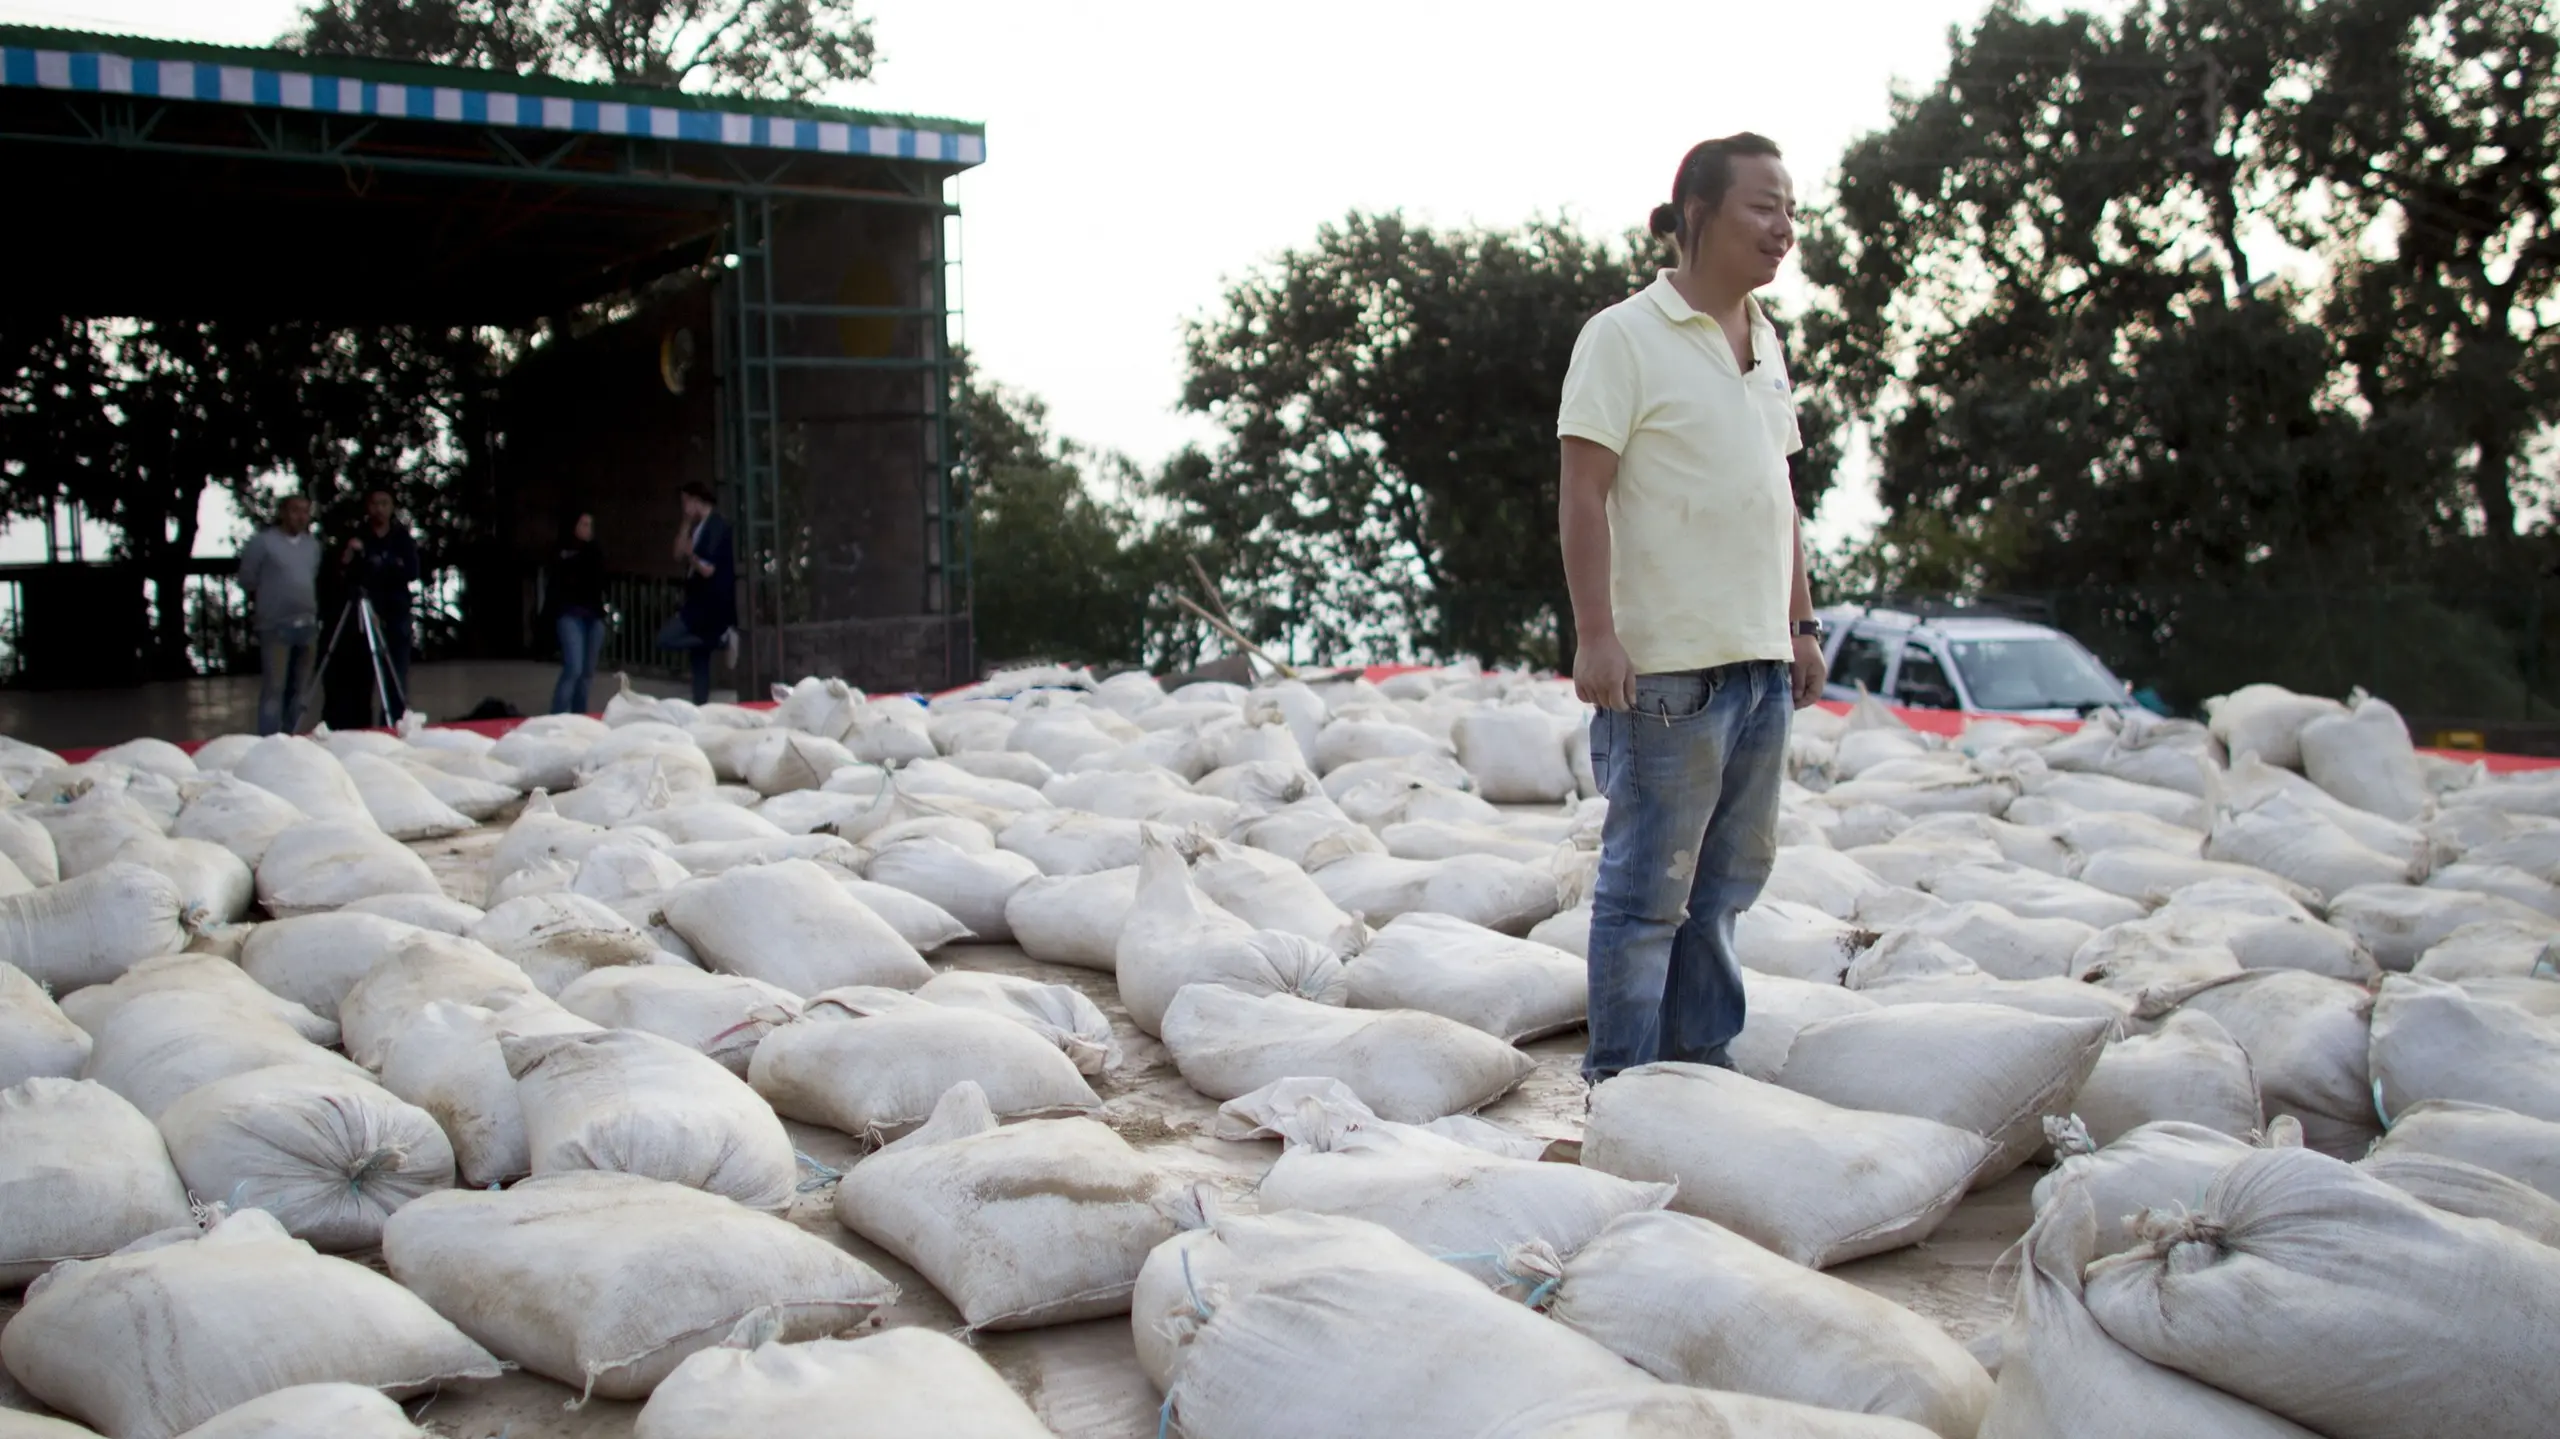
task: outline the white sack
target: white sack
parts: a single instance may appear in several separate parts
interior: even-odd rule
[[[1256,929],[1275,930],[1327,944],[1337,943],[1357,924],[1353,915],[1333,903],[1322,887],[1295,863],[1264,850],[1209,839],[1185,846],[1192,857],[1192,879],[1202,897]]]
[[[759,979],[804,997],[847,985],[876,985],[910,990],[932,976],[930,967],[901,936],[812,861],[790,859],[777,864],[737,868],[713,878],[691,881],[668,893],[661,907],[667,921],[711,968]]]
[[[333,1023],[345,994],[380,962],[422,931],[418,927],[370,913],[318,912],[265,922],[252,928],[240,951],[239,968],[267,991]]]
[[[930,1329],[908,1325],[850,1339],[819,1339],[797,1344],[766,1344],[749,1350],[722,1345],[693,1353],[657,1386],[632,1427],[632,1439],[732,1439],[738,1435],[776,1435],[807,1431],[819,1415],[829,1439],[909,1439],[928,1434],[960,1439],[1054,1439],[1051,1431],[990,1364],[964,1343]]]
[[[689,1354],[719,1343],[741,1320],[765,1310],[782,1341],[814,1338],[853,1328],[896,1298],[896,1288],[852,1256],[789,1223],[702,1191],[626,1174],[588,1171],[538,1177],[504,1191],[447,1191],[404,1207],[387,1228],[383,1253],[393,1277],[503,1358],[582,1392],[612,1399],[642,1398]]]
[[[65,1014],[44,989],[15,966],[0,961],[0,1090],[37,1077],[68,1079],[79,1075],[92,1048],[92,1036]]]
[[[833,1208],[840,1222],[915,1269],[951,1300],[970,1329],[1028,1329],[1124,1313],[1140,1267],[1152,1249],[1175,1233],[1187,1202],[1179,1186],[1102,1123],[1082,1118],[1035,1120],[1001,1127],[978,1086],[964,1081],[940,1098],[927,1124],[851,1167],[838,1186]]]
[[[782,1117],[828,1126],[856,1136],[887,1134],[924,1121],[944,1093],[963,1080],[977,1082],[995,1112],[1006,1117],[1079,1112],[1098,1107],[1099,1099],[1061,1050],[1014,1020],[983,1012],[929,1003],[908,995],[856,988],[813,996],[798,1018],[766,1035],[751,1061],[747,1077],[755,1089]]]
[[[648,964],[595,969],[564,988],[557,997],[562,1009],[603,1028],[633,1030],[660,1036],[706,1055],[742,1078],[762,1036],[797,1016],[802,1000],[777,986],[741,975],[705,973],[689,966]]]
[[[207,1002],[263,1010],[284,1021],[312,1043],[330,1048],[340,1041],[338,1024],[263,988],[236,963],[218,956],[192,952],[158,956],[133,966],[112,983],[84,988],[64,997],[60,1005],[65,1015],[94,1037],[123,1005],[140,995],[173,989],[203,994]]]
[[[1980,1432],[1980,1439],[2156,1439],[2166,1435],[2245,1439],[2320,1439],[2308,1430],[2176,1371],[2152,1363],[2115,1342],[2091,1315],[2084,1301],[2082,1272],[2098,1253],[2099,1222],[2088,1194],[2074,1194],[2042,1213],[2022,1243],[2016,1306],[2003,1338],[2003,1359],[1995,1395]]]
[[[2185,1121],[2238,1137],[2259,1131],[2263,1115],[2247,1052],[2208,1014],[2197,1009],[2172,1012],[2152,1033],[2117,1039],[2105,1047],[2094,1070],[2069,1105],[2096,1144],[2103,1145],[2142,1125],[2161,1120]]]
[[[410,1422],[404,1408],[375,1389],[336,1382],[291,1386],[239,1405],[181,1435],[178,1439],[430,1439],[428,1433]]]
[[[1840,984],[1850,962],[1876,940],[1875,932],[1834,916],[1831,912],[1801,902],[1765,897],[1736,917],[1733,947],[1744,967],[1767,974],[1834,985]]]
[[[2298,770],[2302,767],[2301,730],[2314,720],[2348,714],[2345,706],[2325,697],[2301,695],[2274,684],[2249,684],[2226,695],[2206,699],[2204,706],[2213,736],[2222,741],[2235,762],[2245,754],[2253,754],[2269,765]]]
[[[2496,1222],[2545,1246],[2560,1245],[2560,1202],[2522,1182],[2472,1164],[2417,1152],[2372,1154],[2355,1165],[2358,1170],[2446,1213]]]
[[[1817,1020],[1876,1009],[1878,1000],[1832,983],[1807,981],[1746,969],[1743,973],[1746,1018],[1744,1028],[1728,1045],[1728,1055],[1738,1072],[1758,1081],[1774,1083],[1798,1032]]]
[[[437,1000],[426,1004],[390,1042],[380,1068],[382,1086],[432,1116],[451,1144],[456,1174],[466,1187],[484,1188],[525,1177],[533,1170],[522,1102],[499,1043],[500,1034],[548,1034],[590,1032],[594,1025],[553,1005],[531,1001],[502,1009]]]
[[[1563,1254],[1574,1253],[1622,1216],[1660,1209],[1672,1199],[1673,1185],[1630,1181],[1580,1166],[1503,1156],[1415,1127],[1385,1122],[1316,1133],[1317,1143],[1292,1143],[1255,1190],[1262,1213],[1296,1210],[1353,1218],[1379,1224],[1429,1254],[1445,1258],[1480,1276],[1498,1274],[1498,1259],[1484,1258],[1536,1240]]]
[[[968,928],[939,906],[914,894],[850,875],[835,876],[836,882],[885,922],[922,955],[931,955],[947,946],[973,937]]]
[[[2277,1149],[2244,1157],[2222,1173],[2193,1215],[2160,1217],[2150,1244],[2093,1266],[2087,1278],[2087,1308],[2113,1338],[2135,1352],[2336,1439],[2395,1439],[2415,1434],[2520,1435],[2543,1433],[2560,1398],[2560,1375],[2545,1360],[2560,1331],[2560,1254],[2489,1222],[2448,1216],[2338,1161],[2305,1150]],[[2408,1363],[2410,1337],[2430,1336],[2427,1363]]]
[[[2410,883],[2423,877],[2423,869],[2406,856],[2396,857],[2373,850],[2308,806],[2279,797],[2244,814],[2224,816],[2217,822],[2205,852],[2208,859],[2249,865],[2293,881],[2323,900],[2361,885]]]
[[[2387,1134],[2374,1147],[2375,1154],[2420,1153],[2462,1161],[2514,1178],[2560,1200],[2560,1125],[2495,1107],[2456,1101],[2425,1101],[2397,1114]]]
[[[891,846],[873,857],[863,871],[866,879],[922,898],[945,910],[978,940],[990,943],[1009,942],[1013,937],[1005,917],[1006,904],[1015,892],[1040,876],[1038,867],[1023,856],[1002,852],[971,855],[940,839],[917,839]]]
[[[1930,1120],[1846,1109],[1713,1067],[1655,1063],[1624,1072],[1594,1088],[1583,1153],[1585,1165],[1629,1178],[1679,1184],[1672,1208],[1710,1219],[1808,1268],[1820,1268],[1925,1240],[1954,1209],[1981,1168],[1998,1152],[1989,1140]]]
[[[391,1043],[428,1004],[440,1000],[499,1009],[530,1003],[551,1004],[521,968],[470,940],[428,931],[404,939],[345,994],[337,1009],[346,1053],[360,1064],[379,1067]]]
[[[2302,1123],[2307,1146],[2341,1157],[2359,1155],[2381,1128],[2374,1111],[2368,1053],[2373,997],[2359,986],[2298,971],[2255,971],[2192,994],[2180,1007],[2212,1017],[2247,1052],[2266,1116],[2293,1115]]]
[[[1977,900],[1998,905],[2021,917],[2033,919],[2064,918],[2101,928],[2141,918],[2149,906],[2088,883],[2049,875],[2016,864],[1963,866],[1940,875],[1926,887],[1930,893],[1953,905]],[[2110,856],[2137,855],[2141,851],[2109,851]]]
[[[377,828],[361,792],[339,759],[318,743],[305,737],[279,734],[260,739],[232,768],[233,777],[276,795],[315,821],[332,821]]]
[[[0,1338],[0,1360],[36,1397],[121,1439],[167,1439],[261,1395],[303,1384],[344,1381],[403,1397],[454,1380],[496,1378],[502,1369],[494,1358],[399,1284],[357,1263],[323,1256],[285,1234],[272,1215],[252,1209],[231,1215],[200,1236],[182,1229],[154,1236],[117,1255],[58,1269],[34,1286]]]
[[[2315,784],[2349,805],[2396,820],[2412,821],[2425,817],[2430,798],[2406,724],[2392,705],[2359,692],[2352,700],[2352,713],[2319,717],[2303,725],[2298,735],[2305,772]]]
[[[233,775],[223,775],[199,785],[170,828],[171,836],[217,843],[253,868],[276,835],[310,818],[284,798]]]
[[[454,1149],[433,1117],[366,1078],[301,1065],[239,1073],[198,1087],[170,1105],[158,1118],[172,1158],[192,1193],[242,1209],[257,1208],[274,1215],[288,1233],[325,1253],[373,1248],[389,1213],[422,1194],[451,1187],[456,1177]]]
[[[790,1206],[798,1177],[792,1146],[778,1118],[746,1083],[711,1059],[675,1041],[633,1030],[603,1030],[586,1033],[500,1034],[498,1044],[517,1086],[535,1176],[574,1170],[604,1170],[640,1175],[721,1195],[753,1209],[778,1212]]]
[[[1326,852],[1327,840],[1310,851],[1306,861],[1316,884],[1339,909],[1382,923],[1410,912],[1444,913],[1507,934],[1521,935],[1561,908],[1555,878],[1540,868],[1486,855],[1465,855],[1437,861],[1405,860],[1381,854]]]
[[[1031,959],[1114,973],[1118,943],[1136,903],[1140,874],[1135,866],[1089,874],[1038,878],[1018,888],[1006,902],[1006,920],[1016,943]]]
[[[2475,998],[2454,984],[2394,974],[2384,980],[2372,1008],[2370,1060],[2375,1103],[2385,1120],[2424,1100],[2452,1100],[2491,1105],[2535,1118],[2560,1122],[2560,1026],[2511,1004]]]
[[[1346,970],[1346,1002],[1355,1009],[1411,1009],[1439,1015],[1516,1044],[1580,1026],[1587,1010],[1588,967],[1543,944],[1508,937],[1448,916],[1410,913],[1385,926]]]
[[[990,1013],[1020,1023],[1058,1047],[1083,1075],[1098,1076],[1117,1065],[1121,1053],[1109,1018],[1095,1002],[1074,988],[1006,974],[952,970],[938,974],[915,992],[917,998],[936,1004]]]
[[[1988,1183],[2020,1165],[2043,1146],[2042,1119],[2065,1111],[2095,1066],[2114,1026],[2102,1020],[2058,1018],[1995,1005],[1909,1004],[1817,1021],[1798,1032],[1777,1082],[1787,1089],[1845,1108],[1901,1114],[1940,1122],[1982,1136],[1998,1148],[1975,1182]]]
[[[2076,1188],[2085,1194],[2095,1216],[2092,1256],[2122,1252],[2137,1245],[2136,1222],[2146,1210],[2186,1211],[2200,1206],[2213,1179],[2238,1159],[2261,1147],[2250,1139],[2182,1121],[2158,1121],[2138,1127],[2100,1148],[2076,1119],[2048,1122],[2056,1159],[2055,1167],[2035,1183],[2031,1199],[2038,1214]],[[2280,1118],[2264,1138],[2265,1147],[2300,1147],[2300,1126]]]
[[[2552,973],[2560,973],[2560,953],[2553,949],[2560,936],[2536,926],[2501,920],[2488,920],[2463,925],[2425,951],[2410,972],[2418,976],[2448,981],[2500,977],[2531,978],[2550,964]]]
[[[1546,1314],[1668,1383],[1763,1396],[1825,1408],[1905,1418],[1949,1439],[1973,1439],[1994,1388],[1980,1363],[1936,1325],[1896,1303],[1787,1260],[1712,1222],[1684,1214],[1643,1212],[1622,1216],[1567,1258]]]
[[[1479,795],[1496,804],[1557,802],[1574,796],[1576,785],[1559,739],[1559,722],[1539,710],[1523,706],[1474,709],[1460,716],[1451,730],[1459,762],[1473,775]]]
[[[111,982],[140,960],[184,949],[200,916],[191,916],[183,893],[164,875],[137,865],[111,864],[101,869],[29,893],[0,897],[0,962],[10,963],[56,994],[66,994],[86,986]]]
[[[1083,875],[1137,865],[1142,835],[1148,826],[1145,821],[1104,817],[1071,810],[1043,809],[1025,814],[995,835],[998,847],[1031,859],[1047,877]]]
[[[1134,1025],[1146,1034],[1161,1035],[1166,1010],[1183,987],[1198,984],[1224,985],[1249,994],[1291,994],[1326,1003],[1341,1003],[1345,993],[1340,958],[1320,945],[1291,934],[1255,930],[1200,896],[1180,855],[1163,836],[1151,834],[1146,843],[1135,900],[1115,946],[1114,970],[1120,995]]]
[[[112,1089],[155,1120],[187,1092],[225,1077],[279,1065],[303,1065],[336,1075],[368,1080],[370,1076],[346,1059],[311,1043],[284,1021],[265,1012],[212,1003],[184,989],[140,995],[122,1006],[98,1034],[82,1075]]]
[[[143,1237],[191,1222],[188,1195],[155,1125],[126,1100],[97,1082],[37,1077],[0,1090],[0,1291],[23,1285],[62,1260],[97,1258]]]
[[[68,802],[25,806],[51,838],[62,877],[78,877],[111,862],[115,853],[130,842],[161,836],[168,826],[122,791],[101,786],[81,793]]]
[[[346,773],[355,786],[373,822],[392,838],[405,841],[437,838],[463,833],[474,827],[476,821],[436,797],[423,781],[400,762],[375,755],[357,755],[344,761]]]
[[[600,969],[652,963],[659,950],[645,931],[600,901],[562,891],[511,899],[486,912],[465,936],[522,966],[545,994],[556,996],[573,982]]]
[[[1544,1319],[1374,1226],[1287,1214],[1221,1221],[1210,1240],[1178,1251],[1204,1296],[1216,1294],[1204,1318],[1184,1295],[1182,1338],[1169,1357],[1168,1412],[1179,1433],[1199,1439],[1301,1439],[1310,1435],[1394,1435],[1401,1439],[1478,1439],[1539,1402],[1561,1395],[1645,1390],[1659,1385],[1588,1339]],[[1153,1316],[1133,1306],[1133,1327],[1144,1335]]]
[[[1187,1083],[1211,1099],[1230,1100],[1282,1078],[1327,1077],[1341,1080],[1381,1118],[1420,1125],[1449,1114],[1470,1113],[1515,1087],[1535,1066],[1526,1056],[1491,1036],[1439,1016],[1407,1010],[1344,1010],[1285,993],[1252,995],[1218,984],[1194,984],[1180,992],[1166,1012],[1162,1037]]]
[[[372,915],[455,936],[464,935],[486,912],[480,907],[440,895],[397,893],[359,899],[341,907],[338,913]]]
[[[444,892],[421,857],[371,824],[315,820],[277,834],[260,861],[256,871],[258,899],[270,915],[281,918],[335,909],[355,899],[392,892],[440,895]]]

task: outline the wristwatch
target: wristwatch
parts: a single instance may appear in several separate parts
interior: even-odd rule
[[[1825,637],[1825,627],[1820,619],[1805,619],[1792,622],[1790,629],[1791,635],[1797,637],[1810,637],[1819,641]]]

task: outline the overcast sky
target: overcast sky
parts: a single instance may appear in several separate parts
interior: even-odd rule
[[[1045,397],[1061,432],[1150,462],[1209,429],[1178,411],[1181,323],[1215,306],[1224,284],[1351,210],[1397,209],[1434,222],[1506,225],[1546,212],[1604,231],[1638,223],[1667,193],[1677,159],[1696,140],[1740,129],[1762,130],[1785,146],[1802,195],[1816,198],[1846,143],[1885,121],[1894,84],[1924,84],[1943,67],[1947,27],[1977,18],[1986,0],[1791,0],[1784,4],[1370,0],[1184,0],[873,0],[883,61],[875,81],[832,98],[844,103],[985,122],[990,160],[953,184],[963,216],[966,337],[984,373]],[[262,44],[291,22],[293,0],[0,0],[0,20]],[[1872,492],[1861,474],[1824,508],[1816,531],[1834,543],[1873,524]]]

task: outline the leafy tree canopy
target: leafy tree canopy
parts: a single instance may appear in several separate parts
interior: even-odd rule
[[[2111,20],[2076,11],[2046,18],[2000,0],[1970,32],[1954,36],[1943,77],[1897,102],[1890,126],[1852,146],[1806,242],[1806,273],[1830,292],[1814,364],[1873,425],[1888,523],[1859,577],[1916,587],[2050,590],[2076,586],[2261,585],[2522,573],[2548,541],[2548,521],[2527,521],[2550,487],[2529,471],[2533,441],[2560,420],[2560,5],[2551,0],[2141,0]]]
[[[313,0],[283,43],[310,53],[379,56],[646,86],[778,98],[802,98],[869,77],[878,58],[871,21],[859,15],[853,0]]]
[[[1566,664],[1570,633],[1556,533],[1558,453],[1554,427],[1564,373],[1584,321],[1649,283],[1661,257],[1649,236],[1592,237],[1552,220],[1513,229],[1437,229],[1388,215],[1352,215],[1230,287],[1219,311],[1189,326],[1185,405],[1218,421],[1227,440],[1214,457],[1177,460],[1159,481],[1179,525],[1230,576],[1249,577],[1251,627],[1313,656],[1427,653]],[[1839,448],[1828,408],[1816,397],[1804,406],[1808,448],[1793,473],[1799,504],[1809,508],[1830,483]]]
[[[1203,648],[1198,627],[1186,621],[1171,598],[1189,576],[1175,537],[1141,519],[1133,501],[1144,502],[1149,484],[1126,457],[1098,453],[1053,434],[1044,404],[1034,396],[971,376],[962,395],[959,483],[973,528],[974,615],[978,653],[990,664],[1034,660],[1177,666],[1190,662]]]

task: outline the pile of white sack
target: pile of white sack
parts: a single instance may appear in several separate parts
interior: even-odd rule
[[[1564,681],[1464,668],[1253,686],[1019,670],[926,702],[809,678],[754,708],[617,694],[602,715],[536,718],[495,739],[451,728],[119,745],[80,762],[0,739],[0,1286],[25,1289],[0,1338],[0,1436],[422,1435],[398,1400],[520,1368],[579,1396],[646,1401],[631,1434],[1050,1435],[1050,1420],[963,1342],[880,1321],[899,1288],[830,1237],[858,1236],[932,1286],[970,1332],[1126,1321],[1170,1434],[1212,1439],[1378,1434],[1549,1439],[1681,1434],[1860,1439],[2545,1433],[2560,1391],[2560,783],[2422,756],[2390,705],[2251,687],[2211,703],[2209,724],[2103,713],[2077,730],[1989,719],[1941,739],[1873,704],[1797,716],[1773,874],[1736,931],[1750,1014],[1727,1068],[1661,1063],[1601,1084],[1580,1131],[1532,1134],[1478,1117],[1540,1070],[1570,1068],[1606,811],[1590,770],[1586,712]],[[2034,1188],[2008,1329],[1976,1344],[1828,1270],[1927,1240],[1975,1191]],[[1174,1146],[1262,1145],[1258,1183],[1204,1183],[1115,1102],[1172,1073],[1219,1112]],[[813,1126],[861,1156],[840,1173],[800,1153]]]

